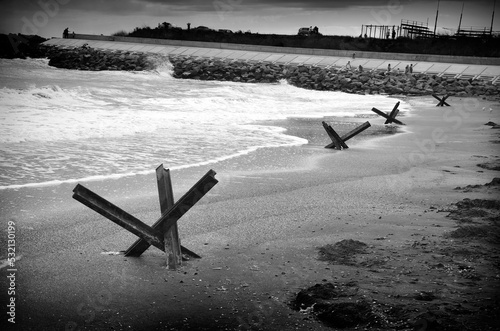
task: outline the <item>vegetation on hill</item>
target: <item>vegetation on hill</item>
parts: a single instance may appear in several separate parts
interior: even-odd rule
[[[155,28],[147,27],[135,28],[130,34],[122,30],[113,35],[147,38],[182,40],[261,45],[284,47],[314,48],[356,51],[388,52],[397,53],[427,54],[465,56],[500,57],[500,37],[479,38],[444,36],[433,38],[410,39],[401,37],[394,39],[361,38],[346,36],[328,36],[320,34],[302,35],[288,35],[262,34],[240,31],[234,32],[212,30],[204,27],[187,30],[175,27],[165,22]]]

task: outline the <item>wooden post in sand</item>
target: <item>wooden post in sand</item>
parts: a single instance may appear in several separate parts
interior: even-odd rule
[[[354,129],[341,137],[336,133],[330,125],[323,121],[322,124],[332,141],[333,142],[328,145],[324,148],[337,148],[335,149],[350,148],[344,142],[348,140],[365,130],[371,126],[368,121],[364,123],[360,126]]]
[[[431,95],[439,101],[439,103],[435,105],[438,107],[443,107],[444,105],[449,106],[450,106],[446,101],[446,100],[449,96],[450,95],[446,95],[441,98],[435,94],[433,94]]]
[[[171,226],[175,223],[214,186],[219,182],[215,178],[215,171],[209,170],[198,182],[175,203],[174,206],[165,213],[153,224],[152,228],[163,230],[162,233],[169,230]],[[125,253],[125,256],[139,256],[150,247],[150,243],[142,239],[139,239],[132,245],[128,249]],[[190,251],[181,246],[182,253],[193,255]],[[195,253],[193,257],[199,257]]]
[[[354,129],[341,137],[341,138],[344,142],[350,139],[356,135],[367,129],[372,125],[367,121],[360,126]]]
[[[387,114],[373,107],[372,110],[372,111],[385,118],[386,118],[386,122],[383,124],[389,124],[393,122],[398,124],[401,125],[405,125],[405,124],[395,118],[397,115],[399,111],[398,106],[399,108],[400,102],[397,102],[390,114]]]
[[[164,169],[163,165],[160,165],[156,170],[157,183],[161,214],[165,213],[174,206],[174,202],[173,191],[169,169]],[[175,223],[169,230],[164,233],[164,237],[165,251],[167,255],[167,268],[174,270],[178,267],[180,267],[182,262],[181,248],[177,223]]]
[[[332,141],[333,142],[324,148],[335,148],[340,150],[343,148],[348,148],[348,147],[340,137],[333,129],[330,125],[323,121],[322,123],[325,130],[329,136]]]
[[[389,115],[389,117],[392,119],[387,119],[384,124],[390,124],[395,118],[399,112],[399,110],[398,108],[400,104],[400,102],[398,101]]]
[[[200,256],[180,245],[178,238],[177,221],[209,191],[214,186],[219,182],[215,178],[215,171],[210,170],[187,192],[174,204],[169,172],[161,166],[157,168],[157,179],[162,215],[151,227],[142,222],[138,219],[91,191],[79,184],[74,189],[73,198],[126,229],[140,238],[125,252],[125,256],[139,256],[152,245],[167,253],[167,265],[169,269],[174,269],[181,265],[182,257],[181,253],[200,259]]]

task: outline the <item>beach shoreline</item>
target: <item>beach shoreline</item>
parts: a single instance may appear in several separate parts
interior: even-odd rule
[[[483,186],[499,176],[497,171],[477,167],[482,162],[499,162],[497,130],[483,124],[490,121],[500,123],[500,107],[498,103],[476,99],[451,98],[452,107],[437,108],[432,97],[407,98],[415,109],[405,120],[405,133],[351,141],[349,150],[338,151],[323,148],[329,140],[321,125],[308,120],[295,121],[289,132],[312,137],[308,145],[260,149],[248,154],[211,165],[190,168],[171,173],[176,200],[210,168],[216,170],[219,183],[178,222],[182,244],[202,256],[201,260],[190,260],[178,271],[166,271],[164,253],[151,247],[141,258],[127,258],[118,253],[136,240],[134,236],[71,198],[73,184],[2,191],[0,195],[11,211],[2,217],[15,223],[19,255],[16,330],[108,330],[113,329],[154,330],[286,330],[330,330],[310,314],[293,310],[288,306],[300,290],[319,283],[356,281],[359,294],[383,307],[411,306],[414,311],[402,313],[399,329],[412,329],[419,318],[443,326],[451,321],[436,314],[438,307],[453,307],[456,311],[446,311],[460,322],[466,320],[485,329],[496,318],[494,301],[498,299],[498,269],[490,269],[498,259],[492,246],[482,238],[474,239],[474,245],[486,250],[481,257],[467,262],[479,276],[474,280],[460,276],[456,266],[464,263],[464,255],[445,255],[443,250],[468,247],[468,243],[444,237],[458,225],[443,212],[464,198],[498,199],[498,188]],[[84,184],[150,225],[160,216],[155,179],[153,174]],[[368,251],[363,259],[378,259],[370,265],[340,265],[318,260],[317,248],[348,239],[367,243]],[[435,293],[432,301],[415,300],[415,293]],[[482,185],[476,191],[454,190],[468,185]],[[383,126],[383,118],[368,118],[373,124]],[[453,269],[431,267],[440,263]],[[389,329],[388,324],[378,329]]]

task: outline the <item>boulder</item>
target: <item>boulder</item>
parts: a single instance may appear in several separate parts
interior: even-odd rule
[[[351,83],[352,79],[350,78],[344,78],[346,77],[342,78],[339,81],[339,83],[342,85],[346,85],[350,83]]]
[[[370,77],[366,75],[363,75],[359,77],[358,80],[363,83],[365,83],[369,81],[370,81]]]

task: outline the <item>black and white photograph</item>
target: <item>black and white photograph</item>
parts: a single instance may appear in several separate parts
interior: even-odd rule
[[[30,331],[306,331],[494,331],[500,328],[500,6],[495,0],[371,0],[327,1],[235,0],[0,0],[0,330]]]

